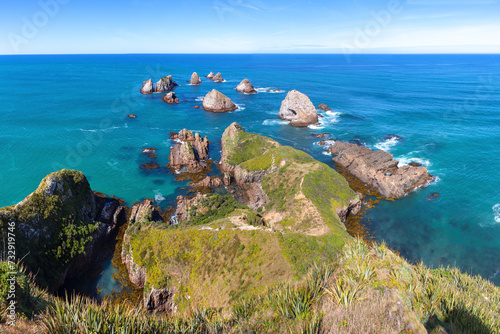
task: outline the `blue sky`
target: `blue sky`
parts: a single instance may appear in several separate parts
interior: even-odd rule
[[[0,14],[0,54],[110,53],[357,53],[500,53],[500,0],[329,0],[307,1],[289,0],[285,1],[237,0],[106,0],[0,0],[2,10]]]

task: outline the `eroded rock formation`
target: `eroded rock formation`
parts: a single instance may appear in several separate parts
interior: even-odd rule
[[[222,82],[225,80],[222,77],[221,73],[219,72],[212,78],[211,79],[212,81],[217,82]]]
[[[398,167],[399,161],[394,160],[392,154],[381,150],[375,151],[359,145],[341,142],[337,142],[329,148],[329,152],[337,156],[332,159],[368,186],[379,193],[386,198],[399,198],[403,197],[409,192],[420,186],[424,185],[435,178],[428,173],[426,167],[418,167],[406,166]]]
[[[162,100],[165,102],[169,104],[176,104],[180,103],[179,100],[174,92],[169,92],[163,96]]]
[[[170,138],[181,141],[181,143],[171,147],[170,160],[170,166],[178,170],[185,166],[190,171],[199,171],[203,168],[202,161],[208,160],[209,144],[208,137],[202,137],[196,132],[194,136],[191,130],[183,129],[178,134],[174,133],[171,133]]]
[[[153,87],[153,83],[152,79],[150,79],[148,80],[143,82],[143,86],[140,90],[141,93],[144,94],[152,94],[154,91]]]
[[[156,84],[154,91],[157,92],[165,92],[173,90],[178,84],[175,82],[173,80],[171,74],[160,79]]]
[[[191,77],[190,82],[191,85],[200,85],[202,83],[200,78],[198,74],[195,72],[194,72]]]

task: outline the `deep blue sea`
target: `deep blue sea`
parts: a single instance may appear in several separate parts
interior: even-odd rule
[[[19,202],[37,187],[42,178],[51,172],[63,168],[77,169],[85,173],[93,189],[125,199],[130,204],[145,198],[155,198],[163,207],[171,204],[180,188],[185,186],[163,170],[145,171],[138,166],[151,160],[140,151],[146,147],[157,147],[158,164],[167,165],[170,145],[169,132],[187,128],[208,136],[212,142],[211,157],[216,161],[220,156],[220,137],[227,126],[236,120],[248,131],[269,136],[283,144],[295,147],[332,166],[331,158],[311,135],[315,133],[330,132],[333,138],[360,141],[369,147],[388,150],[403,163],[418,161],[426,165],[439,181],[398,201],[383,201],[366,213],[362,222],[377,240],[385,242],[413,262],[422,260],[429,266],[458,266],[468,273],[479,274],[500,286],[500,55],[353,55],[350,62],[342,55],[79,55],[41,56],[0,56],[0,207]],[[308,95],[315,105],[325,103],[334,110],[326,114],[322,126],[294,128],[276,118],[286,91],[296,89]],[[169,105],[161,101],[162,94],[140,95],[142,81],[152,78],[154,82],[170,73],[180,86],[175,91],[182,104]],[[193,107],[213,88],[220,90],[240,106],[236,112],[213,114]],[[243,78],[248,78],[260,92],[256,95],[242,95],[233,89]],[[221,72],[226,82],[214,83],[204,78],[210,71]],[[202,86],[190,86],[187,82],[194,70],[202,77]],[[105,291],[114,288],[111,275],[100,277]],[[266,93],[268,88],[279,88],[285,93]],[[385,140],[386,135],[399,135],[401,140]],[[427,199],[431,193],[440,193],[434,200]],[[137,119],[128,119],[127,114],[137,114]]]

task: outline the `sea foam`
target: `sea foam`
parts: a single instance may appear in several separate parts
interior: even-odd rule
[[[397,137],[392,137],[392,138],[385,140],[374,145],[375,148],[388,152],[396,145],[398,144],[399,140]]]
[[[496,204],[492,207],[492,208],[494,216],[494,219],[496,223],[500,223],[500,203]]]
[[[279,119],[268,119],[263,121],[262,125],[268,126],[279,125],[285,125],[289,123],[288,121]]]

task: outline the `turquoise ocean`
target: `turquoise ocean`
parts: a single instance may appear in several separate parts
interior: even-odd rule
[[[412,262],[422,261],[431,267],[456,266],[471,274],[479,274],[500,286],[500,55],[353,55],[347,58],[342,55],[68,55],[0,56],[0,207],[17,203],[34,190],[45,175],[62,168],[82,170],[95,190],[122,198],[129,204],[152,197],[163,207],[171,205],[186,183],[178,182],[165,169],[143,170],[139,166],[152,160],[140,151],[146,147],[156,147],[160,166],[168,163],[170,145],[169,132],[187,128],[208,137],[212,142],[210,155],[216,162],[220,157],[220,138],[225,128],[233,122],[238,122],[248,131],[262,134],[306,152],[333,167],[333,161],[312,135],[329,131],[334,138],[359,142],[371,148],[388,150],[402,163],[421,162],[438,180],[398,201],[382,201],[365,214],[362,223],[376,240],[385,242]],[[315,105],[325,103],[333,109],[321,119],[322,125],[295,129],[277,118],[281,102],[292,88],[308,95]],[[182,103],[170,106],[161,100],[162,94],[144,95],[138,93],[143,81],[152,78],[154,82],[169,73],[180,86],[175,91]],[[229,96],[239,107],[237,111],[216,115],[196,108],[205,94],[215,88]],[[120,286],[110,277],[113,269],[109,261],[103,275],[94,280],[106,293]],[[248,78],[260,92],[256,95],[242,95],[233,89],[243,78]],[[222,73],[225,83],[215,83],[204,78],[210,71]],[[201,86],[190,86],[187,82],[194,70],[203,78]],[[267,93],[269,88],[280,88],[284,93]],[[387,139],[389,135],[398,135],[400,140]],[[438,198],[428,199],[431,193],[439,193]],[[127,114],[138,115],[135,119],[128,118]]]

